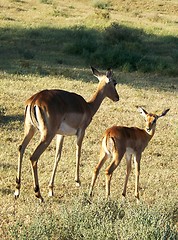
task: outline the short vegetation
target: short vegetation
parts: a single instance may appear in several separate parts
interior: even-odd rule
[[[176,211],[176,208],[171,208],[169,206],[165,209],[160,206],[154,207],[150,209],[145,205],[136,206],[127,204],[123,206],[119,206],[117,201],[108,201],[102,200],[91,204],[84,197],[74,201],[71,207],[64,205],[58,207],[59,215],[57,211],[54,213],[50,210],[48,205],[45,206],[45,213],[43,207],[37,206],[38,213],[34,212],[33,218],[30,224],[25,224],[23,220],[18,219],[14,225],[10,226],[9,231],[9,236],[13,239],[27,239],[31,240],[36,239],[72,239],[70,240],[79,239],[94,240],[109,239],[113,240],[124,239],[138,239],[142,240],[149,239],[176,239],[176,230],[173,226],[172,220],[173,216],[172,212]]]

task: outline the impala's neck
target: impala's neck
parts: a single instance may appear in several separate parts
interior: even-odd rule
[[[91,114],[93,117],[99,108],[102,102],[106,96],[105,96],[104,92],[104,88],[103,84],[99,84],[98,88],[94,95],[93,96],[88,102],[89,107],[91,112]]]

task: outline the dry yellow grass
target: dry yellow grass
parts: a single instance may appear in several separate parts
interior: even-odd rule
[[[55,197],[51,199],[47,198],[48,187],[47,187],[51,172],[54,159],[55,149],[55,142],[53,141],[49,148],[41,157],[39,161],[39,170],[41,190],[46,202],[44,206],[40,206],[33,193],[31,171],[29,157],[38,141],[39,136],[33,139],[26,152],[23,164],[22,179],[22,188],[20,197],[16,202],[13,198],[15,183],[17,160],[17,148],[21,141],[23,136],[23,105],[24,99],[28,98],[31,94],[45,88],[60,88],[74,91],[81,94],[88,100],[97,87],[91,82],[86,83],[82,81],[75,80],[71,81],[61,77],[46,77],[42,78],[31,76],[27,78],[23,78],[16,76],[6,76],[6,74],[2,74],[0,79],[1,83],[1,106],[3,106],[5,113],[2,118],[1,131],[1,213],[2,220],[1,223],[3,229],[12,224],[18,219],[23,219],[28,222],[32,221],[35,211],[49,211],[49,207],[55,213],[60,205],[71,203],[72,199],[77,199],[82,193],[87,193],[91,179],[92,172],[94,167],[98,161],[98,157],[102,132],[108,127],[114,124],[140,127],[144,125],[143,120],[137,112],[135,106],[138,105],[144,106],[149,111],[161,111],[167,107],[171,109],[168,115],[163,119],[158,122],[156,134],[145,151],[142,158],[141,165],[141,177],[140,181],[141,189],[141,201],[151,206],[159,202],[170,202],[175,203],[178,196],[177,185],[177,171],[178,155],[177,150],[178,140],[177,115],[178,117],[177,100],[177,91],[170,89],[169,84],[165,83],[159,90],[148,83],[161,80],[158,77],[146,75],[142,76],[135,74],[125,76],[117,72],[115,73],[119,83],[122,80],[122,84],[118,84],[118,91],[120,95],[120,101],[117,103],[113,103],[109,100],[105,100],[87,130],[83,145],[81,164],[81,176],[82,186],[80,189],[76,188],[74,181],[75,157],[75,137],[66,137],[64,143],[64,147],[55,182]],[[111,198],[120,201],[126,166],[124,158],[121,165],[114,173],[112,183],[112,193]],[[105,189],[104,167],[96,184],[94,200],[105,195]],[[132,172],[128,186],[128,200],[131,202],[135,201],[134,197],[134,172]],[[177,87],[176,83],[177,79],[166,79],[167,82],[171,81],[172,86]],[[87,71],[82,74],[82,79],[85,80],[86,75],[92,74]],[[138,86],[143,83],[144,88]]]

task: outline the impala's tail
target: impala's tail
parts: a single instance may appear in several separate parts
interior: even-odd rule
[[[115,146],[115,142],[113,137],[110,137],[109,133],[105,135],[102,141],[102,147],[104,151],[107,155],[111,155]]]
[[[26,106],[25,113],[25,118],[27,122],[31,122],[29,123],[34,126],[34,127],[39,129],[43,126],[47,125],[46,113],[45,112],[40,106],[36,105],[35,106],[33,102],[31,103]]]

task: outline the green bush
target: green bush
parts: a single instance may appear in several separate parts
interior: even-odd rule
[[[162,206],[149,208],[149,207],[143,204],[138,205],[132,204],[126,204],[121,207],[117,201],[111,201],[102,200],[92,203],[88,201],[86,197],[78,201],[74,200],[71,205],[60,207],[58,212],[52,214],[52,212],[45,212],[39,215],[36,213],[30,224],[28,223],[25,224],[22,219],[16,222],[16,225],[10,226],[9,239],[26,239],[30,240],[35,239],[68,239],[72,240],[76,239],[78,240],[82,239],[89,240],[102,240],[109,239],[114,240],[118,239],[123,240],[135,239],[144,240],[154,240],[163,239],[176,240],[176,230],[174,226],[173,219],[174,208],[164,209]]]
[[[46,28],[33,29],[25,30],[17,28],[11,29],[7,28],[2,30],[1,33],[0,38],[2,42],[1,52],[2,58],[0,62],[2,69],[13,71],[13,67],[18,72],[22,72],[19,68],[19,63],[25,60],[31,60],[28,71],[34,73],[34,66],[41,65],[44,69],[46,66],[51,67],[55,67],[57,62],[56,59],[64,59],[67,64],[70,64],[68,60],[77,58],[81,64],[99,66],[105,69],[109,67],[116,68],[122,71],[156,72],[165,75],[176,76],[178,72],[177,67],[178,60],[177,47],[177,40],[173,37],[158,36],[146,33],[142,30],[131,28],[115,23],[102,30],[93,29],[82,26],[77,26],[69,28],[60,29]],[[27,69],[23,69],[22,73],[27,71]],[[4,57],[8,54],[8,58]]]
[[[97,8],[102,9],[106,9],[111,6],[111,3],[110,2],[105,0],[106,1],[102,0],[94,0],[93,3],[94,7]]]
[[[167,40],[162,39],[160,43],[157,42],[161,40],[149,35],[148,35],[141,30],[133,29],[114,23],[103,31],[99,32],[84,28],[85,27],[75,28],[71,28],[72,40],[71,42],[65,41],[63,49],[65,53],[69,54],[78,55],[85,59],[87,64],[102,66],[103,68],[112,67],[122,70],[126,71],[155,72],[172,75],[177,73],[176,68],[177,64],[175,64],[177,59],[176,50],[173,54],[173,50],[177,48],[174,42],[174,38],[170,39],[171,42],[172,40],[173,48],[169,50],[172,51],[172,57],[168,57],[171,53],[167,53],[168,49],[167,48]],[[163,48],[167,50],[166,52],[162,51]]]

